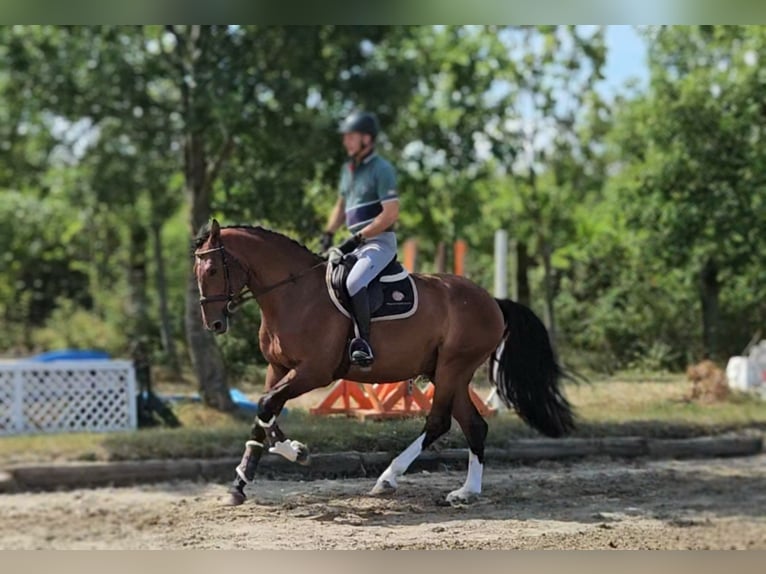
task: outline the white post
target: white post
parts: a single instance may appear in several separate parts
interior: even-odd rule
[[[506,230],[500,229],[495,231],[495,254],[494,252],[495,264],[494,293],[495,298],[506,299],[508,296],[508,268],[507,264],[508,258],[508,234]]]
[[[499,299],[504,299],[508,298],[508,233],[503,228],[495,231],[495,247],[494,252],[495,266],[494,289],[494,296]],[[486,401],[487,404],[498,410],[504,407],[497,394],[497,389],[494,387]]]
[[[137,394],[135,372],[135,368],[133,363],[125,360],[127,373],[127,377],[128,413],[129,425],[131,429],[138,429],[137,414],[137,402],[136,404]]]
[[[14,434],[23,432],[25,427],[23,401],[24,391],[24,387],[23,383],[24,379],[22,368],[18,365],[14,365],[14,390],[12,412],[13,425],[12,425]]]

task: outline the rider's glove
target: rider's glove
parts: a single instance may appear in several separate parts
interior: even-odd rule
[[[352,252],[364,242],[364,239],[361,233],[357,233],[347,239],[342,243],[337,247],[344,255]]]

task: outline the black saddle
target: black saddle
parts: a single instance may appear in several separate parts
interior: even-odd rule
[[[417,310],[418,298],[417,290],[414,282],[405,268],[394,258],[373,280],[367,287],[368,291],[372,321],[379,320],[389,320],[409,317]],[[357,259],[353,254],[347,254],[336,265],[328,264],[327,279],[328,288],[331,298],[340,311],[350,317],[350,299],[346,286],[346,280]]]

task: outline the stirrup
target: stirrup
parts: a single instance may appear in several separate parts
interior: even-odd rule
[[[365,367],[371,365],[374,360],[374,356],[368,342],[361,338],[355,338],[349,346],[349,356],[351,363],[357,366]]]

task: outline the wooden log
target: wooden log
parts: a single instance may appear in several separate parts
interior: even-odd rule
[[[10,493],[15,492],[18,488],[13,476],[9,472],[0,471],[0,493]]]
[[[463,470],[467,468],[468,458],[468,449],[445,449],[437,452],[427,451],[421,454],[413,463],[408,470],[411,472],[425,471],[434,472],[445,470]]]
[[[19,486],[25,489],[51,490],[115,485],[120,486],[144,482],[160,482],[170,480],[196,479],[200,475],[199,462],[194,460],[153,460],[149,461],[127,461],[107,463],[84,463],[64,465],[42,465],[17,467],[9,469]]]
[[[363,476],[368,477],[376,477],[386,469],[396,455],[398,453],[375,452],[370,453],[361,453],[360,455],[363,471]]]
[[[646,440],[640,437],[616,437],[612,438],[598,438],[594,439],[576,438],[548,439],[522,439],[514,442],[504,449],[487,449],[487,460],[512,461],[576,458],[590,456],[609,456],[629,458],[648,455],[648,449]]]
[[[310,464],[305,466],[290,462],[278,455],[266,454],[260,461],[256,473],[258,477],[273,478],[277,477],[307,479],[342,477],[359,477],[366,476],[361,454],[354,452],[345,452],[329,454],[317,454],[311,455]],[[207,480],[233,480],[236,466],[240,463],[240,459],[218,459],[200,462],[200,475]]]
[[[13,466],[0,473],[0,492],[13,492],[27,490],[53,490],[168,481],[205,479],[227,481],[233,479],[238,457],[209,460],[164,460]],[[645,457],[664,458],[748,456],[763,452],[763,440],[758,437],[705,437],[690,439],[646,439],[638,437],[616,437],[595,439],[529,439],[514,441],[505,449],[487,448],[486,455],[488,464],[529,460],[564,459],[590,456]],[[263,457],[258,468],[258,475],[268,477],[295,477],[307,479],[343,477],[365,477],[376,476],[385,469],[397,453],[371,453],[345,452],[312,455],[310,465],[305,467],[287,461],[277,455],[268,454]],[[464,469],[468,461],[468,449],[445,449],[440,451],[425,451],[411,466],[410,471],[439,471],[445,468]]]
[[[641,437],[611,437],[613,438],[594,439],[599,441],[601,449],[600,454],[607,456],[622,457],[626,458],[644,456],[648,455],[648,444],[646,439]]]
[[[762,452],[763,446],[761,437],[701,437],[689,439],[665,439],[648,441],[648,456],[659,458],[732,457],[753,455]]]
[[[568,439],[523,439],[510,443],[507,448],[494,450],[487,453],[489,459],[512,461],[527,460],[556,459],[577,458],[601,453],[597,442],[586,439]]]

